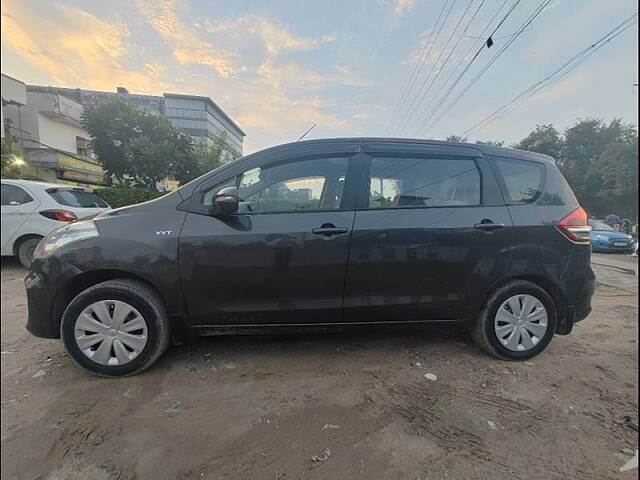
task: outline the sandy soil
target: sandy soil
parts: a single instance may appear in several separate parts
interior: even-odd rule
[[[22,268],[3,258],[1,328],[2,478],[56,480],[101,479],[420,479],[632,479],[638,473],[617,471],[632,457],[638,444],[637,433],[625,425],[625,417],[638,421],[637,276],[619,269],[596,267],[599,279],[593,314],[566,337],[556,337],[545,352],[529,362],[511,363],[495,360],[474,346],[464,333],[440,329],[420,331],[357,331],[269,336],[220,337],[197,340],[194,344],[171,348],[156,366],[137,377],[112,380],[94,378],[80,369],[66,356],[60,343],[31,337],[24,329],[26,310]],[[437,381],[426,380],[426,373],[436,374]]]

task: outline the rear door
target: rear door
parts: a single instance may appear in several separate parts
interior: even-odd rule
[[[474,315],[479,305],[479,300],[490,285],[508,271],[512,231],[511,219],[498,190],[495,178],[478,150],[466,148],[423,147],[412,148],[378,147],[361,160],[363,172],[351,244],[344,296],[344,320],[352,322],[448,320],[464,319]]]
[[[39,205],[39,201],[32,196],[21,186],[2,182],[1,187],[1,231],[2,255],[13,255],[12,246],[15,239],[20,229]]]
[[[350,194],[349,155],[317,155],[312,157],[297,157],[249,166],[211,184],[201,186],[194,194],[180,237],[179,264],[182,284],[190,319],[196,325],[226,325],[335,323],[340,321],[347,256],[354,215],[355,198]],[[240,199],[240,209],[236,215],[210,216],[208,210],[214,195],[221,187],[237,186]]]

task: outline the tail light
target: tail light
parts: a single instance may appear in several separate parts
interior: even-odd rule
[[[72,222],[78,219],[77,215],[73,212],[66,210],[53,209],[49,210],[46,210],[38,212],[43,216],[50,219],[62,222]]]
[[[556,223],[556,227],[566,238],[575,243],[582,244],[588,244],[591,240],[591,227],[588,223],[588,215],[582,207],[578,207]]]

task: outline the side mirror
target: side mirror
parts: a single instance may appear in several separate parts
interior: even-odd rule
[[[215,195],[210,211],[211,215],[230,215],[237,212],[239,204],[237,187],[228,187],[220,189]]]

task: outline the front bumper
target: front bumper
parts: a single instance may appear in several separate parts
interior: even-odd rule
[[[25,278],[25,283],[28,309],[27,330],[35,336],[45,338],[60,338],[60,324],[62,311],[60,311],[58,300],[64,295],[65,285],[81,272],[78,268],[63,262],[53,257],[44,260],[36,259],[32,265],[32,270]]]

